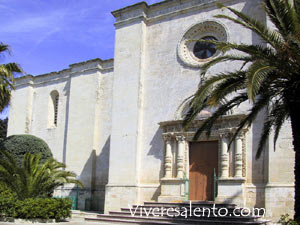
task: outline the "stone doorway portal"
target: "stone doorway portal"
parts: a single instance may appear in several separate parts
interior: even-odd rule
[[[214,190],[214,171],[218,172],[218,141],[204,141],[200,142],[190,142],[189,165],[189,178],[190,182],[189,197],[190,200],[195,200],[206,201],[213,200]]]
[[[183,129],[183,120],[165,121],[160,123],[162,130],[164,160],[162,165],[163,171],[163,175],[160,180],[161,186],[161,193],[157,200],[161,202],[168,202],[192,200],[205,201],[213,200],[213,169],[215,168],[217,179],[215,201],[219,203],[228,202],[232,202],[240,206],[244,206],[244,184],[246,180],[246,135],[248,127],[242,130],[236,137],[229,150],[228,147],[229,141],[242,119],[246,117],[242,114],[240,115],[227,115],[218,120],[215,125],[211,128],[211,134],[209,139],[205,133],[199,136],[197,140],[194,139],[195,133],[205,120],[196,120],[189,126],[187,130]],[[202,167],[206,168],[207,171],[198,169]],[[194,161],[196,167],[192,167]],[[198,181],[204,178],[204,181]]]

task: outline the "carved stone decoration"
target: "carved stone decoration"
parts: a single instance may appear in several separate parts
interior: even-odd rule
[[[160,179],[161,189],[161,194],[158,199],[160,201],[181,201],[185,200],[187,191],[185,183],[186,182],[185,178],[190,179],[189,172],[190,165],[189,162],[189,142],[217,141],[219,149],[218,150],[218,195],[216,199],[217,202],[222,202],[227,199],[236,199],[235,190],[238,190],[240,200],[242,203],[243,189],[243,185],[246,180],[246,144],[245,137],[248,127],[245,127],[234,141],[232,148],[228,151],[229,142],[235,132],[238,128],[241,120],[242,120],[247,116],[243,114],[234,115],[224,115],[215,122],[211,129],[211,134],[209,138],[205,133],[201,135],[196,139],[194,137],[196,131],[203,123],[206,119],[198,119],[193,121],[188,128],[184,129],[183,126],[183,120],[175,120],[160,122],[159,124],[162,130],[162,136],[165,142],[165,161],[163,165],[165,175]],[[234,187],[232,193],[228,194],[228,187],[232,187]],[[233,156],[230,158],[230,154]]]
[[[243,163],[242,170],[242,176],[245,177],[246,177],[246,165],[247,167],[246,163],[247,159],[246,161],[246,133],[244,133],[244,138],[242,140],[242,165]]]
[[[185,150],[184,157],[185,155],[184,160],[184,173],[186,174],[183,174],[187,177],[189,177],[189,147],[187,142],[185,139],[184,145],[185,143],[184,149],[185,147],[184,152]]]
[[[184,170],[184,161],[185,145],[185,138],[182,134],[181,136],[176,136],[176,139],[178,143],[178,147],[177,160],[177,178],[183,178]]]
[[[228,135],[224,134],[222,134],[220,135],[221,145],[221,160],[220,164],[221,168],[220,173],[221,171],[220,177],[223,179],[225,179],[229,177],[229,162],[228,145]]]
[[[218,140],[218,162],[221,162],[221,157],[222,153],[221,142],[222,141]],[[218,166],[218,177],[220,177],[221,173],[221,166]]]
[[[241,120],[247,115],[242,114],[238,115],[226,115],[216,121],[212,128],[210,137],[208,138],[204,132],[197,140],[194,140],[194,135],[198,128],[203,123],[204,119],[194,120],[188,128],[187,130],[184,130],[182,125],[183,121],[181,120],[177,120],[161,122],[160,125],[163,130],[163,137],[165,141],[166,150],[165,153],[165,162],[164,166],[165,170],[165,178],[167,177],[177,179],[182,179],[182,171],[185,172],[187,177],[189,177],[189,147],[188,142],[201,141],[218,141],[219,150],[218,159],[219,163],[218,174],[219,179],[228,180],[244,179],[246,176],[246,145],[245,136],[248,128],[247,127],[242,130],[240,136],[234,142],[238,141],[238,145],[235,143],[231,146],[234,147],[233,156],[234,160],[230,160],[229,157],[228,146],[230,138],[238,127]],[[176,158],[173,157],[172,152],[172,143],[175,138],[177,143],[177,151]],[[232,173],[229,173],[232,167]],[[181,152],[183,148],[183,153]]]
[[[240,134],[236,137],[235,142],[235,176],[236,178],[240,178],[244,175],[242,173],[243,163],[243,157],[242,153],[243,149],[243,136],[244,135]]]
[[[170,135],[164,135],[163,138],[165,142],[165,162],[164,166],[165,170],[165,178],[171,178],[172,176],[172,146],[171,142],[172,136]]]
[[[204,21],[193,26],[186,31],[178,45],[177,49],[179,58],[186,64],[189,66],[193,67],[197,67],[201,66],[201,64],[210,60],[212,58],[201,59],[195,56],[193,52],[195,46],[197,42],[197,40],[199,40],[206,37],[212,37],[217,40],[219,41],[223,41],[224,42],[228,40],[228,36],[225,27],[218,22],[214,21]],[[220,53],[218,51],[212,56],[214,57],[216,56]]]

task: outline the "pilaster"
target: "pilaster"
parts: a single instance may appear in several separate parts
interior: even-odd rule
[[[185,196],[185,192],[187,192],[186,188],[184,184],[184,165],[185,157],[184,159],[185,147],[185,138],[183,135],[179,134],[174,135],[173,133],[167,133],[163,135],[163,139],[165,143],[165,157],[164,166],[165,174],[161,181],[161,194],[158,198],[158,201],[165,201],[184,200]],[[173,153],[177,156],[175,161],[171,159],[174,159]],[[171,172],[176,168],[176,174]],[[176,145],[171,145],[174,141]],[[177,146],[177,148],[173,149],[171,148]],[[177,154],[175,153],[175,149],[177,149]]]
[[[242,175],[243,167],[243,160],[242,156],[243,146],[242,147],[243,139],[243,135],[239,133],[235,140],[235,178],[240,178],[244,175]]]
[[[139,184],[140,183],[141,151],[143,131],[144,83],[144,74],[146,47],[146,39],[147,27],[142,18],[137,18],[129,25],[115,24],[116,28],[115,45],[114,71],[112,117],[112,126],[110,143],[109,176],[106,192],[105,212],[113,210],[118,210],[122,207],[126,207],[130,204],[136,204],[140,203]],[[125,189],[129,196],[123,197]],[[122,15],[117,13],[116,17]]]
[[[220,135],[221,147],[221,155],[220,160],[221,158],[220,167],[221,165],[220,173],[221,171],[220,178],[225,179],[229,177],[229,162],[228,145],[229,141],[228,139],[228,135],[226,134],[222,134]]]
[[[176,138],[178,145],[177,163],[177,178],[182,179],[184,174],[184,160],[185,142],[185,138],[182,134],[182,136],[176,136]]]
[[[172,171],[173,167],[172,162],[172,144],[171,146],[172,137],[169,135],[165,135],[167,136],[163,136],[163,138],[165,142],[165,160],[164,164],[165,174],[164,178],[171,178],[172,176]]]

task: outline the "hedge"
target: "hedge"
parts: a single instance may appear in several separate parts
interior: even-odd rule
[[[24,219],[54,219],[57,221],[67,218],[71,216],[71,211],[72,201],[68,198],[62,198],[58,199],[54,198],[36,198],[34,199],[30,198],[23,200],[18,200],[12,196],[8,196],[0,195],[0,213],[6,217],[10,217]]]
[[[4,214],[10,217],[14,217],[15,215],[15,211],[16,199],[17,199],[15,194],[12,193],[4,184],[0,183],[0,214]]]
[[[16,161],[18,165],[21,165],[25,154],[26,153],[36,154],[41,153],[42,155],[41,162],[43,162],[52,157],[52,154],[50,149],[46,142],[36,136],[24,134],[22,135],[13,135],[6,138],[0,142],[0,150],[5,150],[9,152],[13,157]]]

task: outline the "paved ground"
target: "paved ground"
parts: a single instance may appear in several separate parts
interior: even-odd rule
[[[49,225],[81,225],[125,225],[125,223],[120,224],[114,223],[95,222],[77,221],[70,221],[68,222],[52,223],[46,224]],[[15,224],[22,225],[47,225],[44,223],[14,223],[4,222],[0,222],[0,225],[17,225]],[[269,225],[281,225],[276,223],[272,224]]]
[[[0,222],[0,225],[43,225],[125,225],[125,223],[116,223],[98,222],[92,222],[90,221],[88,222],[84,220],[84,217],[96,217],[97,215],[97,213],[90,212],[86,212],[75,210],[73,210],[72,213],[72,218],[67,220],[66,222],[52,223],[36,223],[22,222],[24,223],[18,222],[13,223],[9,222]],[[268,225],[279,225],[281,224],[272,223]]]
[[[93,225],[112,225],[112,223],[102,223],[94,222],[78,221],[72,221],[68,222],[52,223],[50,224],[57,225],[84,225],[88,224]],[[45,225],[45,223],[14,223],[4,222],[0,222],[0,225],[14,225],[18,224],[23,225]],[[119,225],[115,223],[114,223],[114,225]],[[124,225],[124,224],[125,223],[121,224]]]
[[[87,222],[83,220],[78,221],[80,220],[74,221],[75,220],[71,220],[67,222],[52,223],[48,223],[49,225],[53,224],[51,225],[87,225],[85,224],[94,225],[112,225],[112,224],[113,223],[96,222]],[[0,225],[14,225],[18,224],[23,225],[46,225],[46,223],[16,223],[4,222],[0,222]],[[113,225],[121,225],[121,224],[118,224],[114,223]],[[123,222],[122,225],[125,225],[124,224]]]
[[[85,224],[92,225],[113,225],[111,224],[113,223],[99,222],[88,222],[84,220],[84,217],[96,217],[98,213],[94,212],[87,212],[76,210],[72,210],[72,218],[68,219],[67,220],[66,222],[52,223],[41,223],[17,222],[14,223],[10,222],[0,222],[0,225],[34,225],[58,225],[87,225]],[[123,225],[126,223],[119,224],[115,223],[112,224],[114,225]]]

